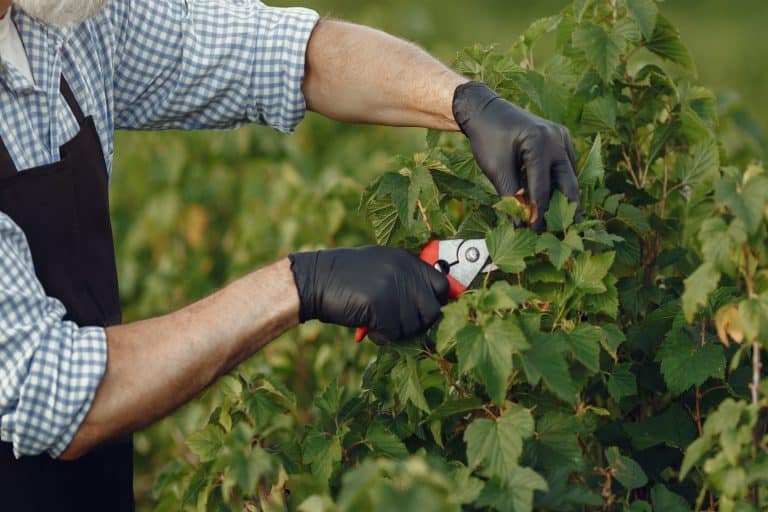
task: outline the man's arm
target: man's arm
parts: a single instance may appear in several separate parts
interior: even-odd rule
[[[340,21],[321,20],[315,28],[307,49],[307,59],[303,91],[309,109],[339,121],[370,123],[397,126],[413,126],[455,131],[459,130],[452,113],[452,102],[455,88],[468,80],[451,70],[417,46],[375,29]]]
[[[422,333],[440,317],[442,305],[448,300],[449,286],[445,276],[406,251],[387,247],[367,247],[358,249],[339,249],[297,254],[242,278],[209,297],[172,314],[145,321],[108,328],[108,356],[106,373],[97,390],[89,412],[61,458],[65,460],[75,459],[103,441],[137,430],[159,419],[193,398],[216,379],[255,353],[267,343],[298,322],[314,319],[349,326],[369,326],[371,338],[381,341],[396,340]]]
[[[570,201],[579,203],[579,189],[575,173],[576,161],[570,134],[565,127],[539,117],[503,99],[483,84],[471,82],[453,72],[417,46],[370,28],[342,22],[325,20],[318,23],[308,43],[303,89],[308,108],[336,120],[463,131],[468,136],[477,163],[501,195],[516,195],[527,180],[527,197],[535,205],[532,225],[538,232],[545,228],[544,214],[554,190],[560,190]]]
[[[97,391],[90,410],[72,442],[60,458],[64,460],[76,459],[103,441],[137,430],[154,422],[195,397],[218,377],[228,372],[286,330],[298,324],[299,299],[288,259],[284,259],[241,278],[211,296],[171,314],[153,319],[107,328],[108,361],[105,375]]]

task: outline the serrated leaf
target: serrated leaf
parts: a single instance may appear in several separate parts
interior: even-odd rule
[[[547,212],[544,214],[547,225],[547,230],[551,232],[561,232],[566,230],[573,222],[575,213],[578,205],[569,201],[567,197],[557,189],[552,196]]]
[[[631,364],[627,363],[620,363],[615,366],[608,378],[607,388],[609,393],[614,400],[619,401],[623,398],[636,395],[637,391],[636,377],[631,370]]]
[[[365,436],[366,441],[374,452],[378,454],[384,454],[397,459],[403,459],[407,457],[409,453],[404,443],[393,433],[380,423],[374,421],[370,426]]]
[[[579,255],[575,258],[571,272],[571,278],[577,290],[589,294],[605,292],[607,289],[603,281],[607,274],[613,264],[615,253],[609,252],[593,255],[588,251]]]
[[[640,209],[633,205],[626,203],[621,203],[617,210],[617,217],[628,226],[637,231],[639,234],[644,235],[650,231],[650,226],[643,213]]]
[[[573,32],[572,41],[574,47],[584,52],[587,59],[594,67],[601,78],[606,82],[610,81],[619,63],[621,54],[624,48],[624,39],[622,35],[614,32],[608,33],[600,26],[588,24],[578,28]]]
[[[615,99],[609,96],[604,96],[595,99],[586,104],[582,113],[581,124],[581,128],[586,133],[609,131],[613,131],[616,125],[617,111]]]
[[[467,458],[469,467],[474,469],[481,465],[492,475],[504,480],[511,478],[517,465],[517,461],[522,452],[523,440],[531,436],[533,432],[534,423],[529,411],[520,406],[514,405],[500,417],[494,420],[483,418],[477,419],[468,426],[464,434],[464,440],[467,444]]]
[[[669,20],[660,14],[658,14],[656,20],[656,25],[651,39],[647,42],[646,47],[652,52],[679,65],[684,69],[690,72],[695,72],[695,66],[688,50],[683,43],[678,30]]]
[[[200,458],[203,462],[216,458],[224,443],[225,437],[225,432],[219,425],[209,424],[202,430],[192,434],[188,437],[186,441],[190,451]]]
[[[580,323],[574,330],[567,334],[567,339],[575,358],[593,373],[597,373],[600,368],[599,359],[600,341],[603,336],[602,332],[598,327],[585,323]]]
[[[334,417],[338,412],[341,404],[342,390],[339,386],[338,377],[333,379],[329,385],[322,391],[317,393],[314,400],[314,405],[319,409],[331,417]]]
[[[690,414],[677,403],[673,403],[663,414],[651,416],[640,421],[623,424],[623,428],[630,436],[634,449],[642,450],[662,444],[675,448],[685,449],[697,436],[696,426]]]
[[[528,229],[517,229],[513,226],[508,224],[497,228],[488,236],[487,241],[489,251],[493,262],[503,271],[509,273],[516,273],[521,272],[526,269],[525,258],[534,255],[536,248],[537,237],[534,232]]]
[[[658,8],[654,0],[627,0],[627,6],[629,14],[637,23],[646,41],[651,40],[653,36],[658,12]]]
[[[530,512],[533,508],[533,495],[535,491],[544,491],[548,489],[547,482],[538,473],[527,467],[516,466],[509,479],[505,481],[500,479],[491,479],[486,484],[477,500],[476,504],[481,507],[491,507],[499,512]]]
[[[436,335],[437,350],[442,356],[447,353],[456,345],[456,335],[466,324],[469,318],[469,307],[465,301],[460,300],[448,304],[442,308],[443,316],[438,327]]]
[[[718,344],[706,344],[701,346],[693,342],[685,331],[678,329],[674,329],[668,334],[666,339],[659,349],[656,358],[661,364],[661,371],[672,395],[678,395],[695,385],[701,385],[709,378],[723,379],[726,363],[722,346]]]
[[[418,369],[416,360],[412,357],[408,356],[399,361],[392,371],[392,377],[398,385],[398,391],[401,401],[405,402],[409,402],[426,413],[430,412],[419,377]]]
[[[488,332],[475,325],[470,324],[464,327],[457,335],[457,352],[460,373],[465,374],[476,367],[480,379],[493,400],[500,404],[506,399],[507,381],[512,372],[512,362],[513,342],[515,338],[523,339],[523,333],[517,328],[517,333],[511,333],[507,336],[498,336],[504,329],[498,329]],[[502,320],[494,319],[489,326],[495,324],[500,325]],[[510,322],[507,326],[514,326]]]
[[[709,263],[704,263],[687,278],[684,280],[685,290],[681,299],[683,309],[686,319],[691,322],[700,306],[707,304],[708,297],[716,289],[721,277],[720,273]]]
[[[632,490],[647,485],[648,479],[645,473],[638,463],[629,457],[621,455],[618,448],[614,447],[610,447],[605,450],[606,459],[613,470],[613,477],[626,488]]]
[[[531,348],[520,355],[529,384],[536,386],[542,379],[546,388],[561,399],[571,404],[575,403],[577,393],[563,351],[565,347],[552,336],[540,334],[535,340],[531,340]]]
[[[601,343],[605,351],[615,360],[617,360],[617,351],[619,347],[626,339],[625,335],[615,324],[607,324],[601,327],[605,335],[601,339]]]
[[[550,261],[556,269],[560,270],[572,254],[572,248],[562,243],[557,237],[550,233],[543,233],[539,238],[537,242],[536,251],[546,253]]]
[[[591,148],[584,161],[580,166],[580,171],[578,176],[578,180],[581,187],[588,187],[603,181],[605,170],[602,157],[602,144],[601,135],[598,133],[595,137]]]
[[[340,439],[336,436],[315,430],[311,430],[302,443],[302,456],[304,464],[310,465],[313,473],[318,476],[321,480],[327,482],[333,472],[335,465],[340,462],[342,453]]]

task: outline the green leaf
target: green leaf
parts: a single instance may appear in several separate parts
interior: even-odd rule
[[[607,387],[609,393],[614,400],[619,401],[623,398],[636,395],[637,391],[636,377],[632,371],[630,363],[621,363],[616,365],[613,371],[609,376]]]
[[[478,409],[482,406],[483,402],[479,397],[467,397],[450,400],[444,402],[434,409],[430,415],[425,421],[429,422],[437,420],[441,420],[452,416],[458,414],[466,413]]]
[[[681,329],[673,329],[667,336],[665,341],[658,350],[656,360],[661,363],[661,371],[672,395],[678,395],[695,385],[701,385],[709,378],[724,379],[725,359],[722,345],[709,343],[701,346],[693,342],[685,331]]]
[[[314,405],[323,412],[332,417],[337,415],[341,404],[342,390],[339,386],[338,377],[333,379],[329,385],[321,392],[318,392],[314,401]]]
[[[404,358],[399,361],[392,371],[392,377],[394,382],[398,384],[398,393],[402,402],[410,402],[419,409],[427,413],[430,412],[419,377],[417,362],[414,358],[409,356]]]
[[[650,227],[641,210],[635,206],[627,203],[621,203],[618,208],[617,213],[617,217],[623,222],[631,228],[635,230],[642,235],[646,234],[650,231]]]
[[[302,445],[302,454],[304,464],[310,465],[313,473],[322,480],[327,482],[333,472],[334,468],[341,460],[342,451],[340,441],[338,437],[312,429],[306,437]]]
[[[554,235],[550,233],[544,233],[538,238],[536,249],[537,252],[546,252],[549,259],[556,269],[560,270],[571,255],[573,250],[569,245],[563,243]]]
[[[634,448],[642,450],[662,444],[675,448],[683,449],[697,437],[696,427],[690,414],[677,403],[673,403],[666,412],[660,415],[655,415],[633,423],[624,423],[623,427],[630,436]]]
[[[713,439],[709,436],[703,436],[693,441],[686,450],[681,466],[679,478],[681,481],[686,477],[689,472],[710,450],[713,444]]]
[[[609,131],[613,131],[616,125],[617,111],[616,102],[612,97],[604,96],[595,99],[586,104],[582,113],[581,124],[581,128],[587,133]]]
[[[476,367],[480,378],[492,399],[501,405],[506,398],[507,380],[512,372],[512,354],[514,338],[524,339],[521,331],[517,327],[515,332],[497,328],[491,333],[486,331],[475,325],[470,324],[464,327],[457,335],[457,352],[460,373],[465,374]],[[501,326],[501,320],[495,319],[490,323]],[[514,329],[513,322],[506,324]],[[492,334],[502,334],[501,336]]]
[[[495,478],[488,481],[477,500],[476,504],[481,507],[491,507],[499,512],[530,512],[533,508],[533,495],[535,491],[546,491],[548,487],[546,481],[537,473],[529,468],[516,466],[507,481]]]
[[[609,252],[593,255],[588,251],[577,256],[573,263],[573,267],[571,271],[571,277],[576,289],[588,294],[606,292],[606,287],[603,281],[607,274],[613,264],[615,253]]]
[[[650,51],[681,66],[685,70],[691,72],[695,72],[695,66],[688,50],[683,43],[681,39],[678,31],[672,23],[666,18],[659,14],[656,20],[656,25],[651,40],[645,45]]]
[[[715,291],[720,280],[720,272],[716,271],[712,264],[707,262],[698,267],[684,282],[685,286],[685,290],[681,298],[683,310],[686,318],[690,323],[693,319],[700,306],[706,305],[709,295]]]
[[[187,438],[187,444],[191,452],[200,458],[201,461],[207,461],[216,458],[224,443],[225,437],[225,431],[218,425],[211,424],[206,426],[203,430],[194,433]]]
[[[456,335],[466,324],[469,318],[469,309],[467,303],[462,300],[458,300],[447,305],[442,308],[443,316],[438,327],[436,335],[437,350],[442,355],[446,354],[456,345]]]
[[[654,510],[668,512],[690,512],[691,508],[688,504],[687,500],[681,496],[668,490],[663,484],[656,484],[651,491],[651,499]]]
[[[624,39],[622,35],[615,32],[608,33],[600,26],[588,24],[578,28],[573,32],[572,41],[574,47],[584,52],[587,59],[594,67],[601,78],[606,82],[610,81],[619,63],[621,54],[624,48]]]
[[[600,340],[604,350],[615,360],[617,360],[617,351],[619,347],[626,339],[625,335],[615,324],[607,324],[601,327],[605,335]]]
[[[592,186],[603,181],[605,170],[602,155],[602,145],[601,136],[598,132],[587,156],[580,166],[580,171],[578,177],[579,184],[583,188]]]
[[[536,248],[537,237],[534,232],[528,229],[517,229],[513,226],[508,224],[497,228],[488,236],[487,241],[490,254],[493,261],[502,271],[509,273],[516,273],[521,272],[526,269],[525,258],[534,255]]]
[[[654,0],[627,0],[627,6],[629,14],[638,24],[645,40],[650,41],[653,36],[658,12],[658,8]]]
[[[768,195],[768,178],[761,176],[755,176],[746,183],[741,183],[735,178],[728,177],[718,180],[715,184],[715,198],[718,204],[725,206],[738,218],[743,222],[749,235],[755,235],[763,222],[765,202]]]
[[[403,442],[394,434],[383,425],[377,422],[373,422],[370,426],[365,436],[366,442],[370,445],[372,450],[376,453],[384,454],[397,459],[403,459],[407,457],[409,453]]]
[[[552,196],[547,212],[544,215],[547,225],[547,230],[551,232],[560,232],[565,231],[572,224],[578,204],[569,202],[568,198],[557,189]]]
[[[751,341],[757,339],[764,342],[768,341],[768,300],[766,300],[767,294],[762,298],[746,299],[739,303],[738,310],[740,322],[747,340]]]
[[[575,357],[580,362],[589,370],[594,374],[598,372],[600,368],[599,359],[600,341],[603,336],[601,331],[598,327],[585,323],[580,323],[573,331],[567,334],[567,339]]]
[[[535,387],[542,379],[547,389],[563,400],[571,404],[575,403],[577,393],[565,358],[563,354],[564,347],[555,336],[542,334],[536,336],[531,342],[532,348],[522,353],[521,357],[528,382]]]
[[[464,435],[464,440],[467,444],[467,458],[469,467],[474,469],[481,465],[492,475],[504,480],[511,478],[514,474],[518,459],[522,452],[523,440],[533,435],[534,421],[529,411],[520,406],[514,405],[496,420],[481,418],[474,421],[466,428]]]
[[[613,470],[613,477],[626,488],[630,490],[645,486],[648,481],[646,474],[637,462],[628,457],[621,455],[618,448],[614,447],[610,447],[605,450],[606,459]]]

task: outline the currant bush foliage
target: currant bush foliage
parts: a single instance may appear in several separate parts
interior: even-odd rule
[[[422,338],[380,347],[373,359],[346,341],[343,370],[317,393],[308,412],[296,404],[300,389],[288,389],[266,366],[245,366],[218,384],[208,426],[186,439],[193,461],[169,464],[155,487],[161,510],[233,510],[368,511],[553,510],[685,511],[695,509],[754,511],[768,508],[768,444],[762,412],[767,404],[759,358],[768,341],[768,174],[757,164],[732,168],[719,141],[715,94],[695,83],[695,66],[677,31],[653,0],[577,0],[554,16],[533,22],[510,50],[477,46],[461,52],[455,67],[469,77],[486,82],[510,100],[571,129],[579,156],[580,207],[556,192],[546,216],[547,232],[539,234],[523,227],[540,213],[521,196],[499,198],[476,166],[464,141],[430,131],[426,151],[398,160],[397,169],[376,179],[365,191],[359,205],[378,243],[417,250],[431,238],[485,238],[499,270],[479,278],[474,288],[443,309],[443,320]],[[555,40],[556,54],[546,62],[536,61],[535,44],[545,36]],[[348,331],[335,329],[332,335],[352,338]],[[302,330],[317,339],[317,325]]]

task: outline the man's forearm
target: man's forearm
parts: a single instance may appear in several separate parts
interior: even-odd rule
[[[298,324],[299,300],[289,263],[286,259],[245,276],[212,295],[175,313],[149,320],[107,328],[108,360],[106,373],[97,391],[91,408],[73,441],[61,457],[65,460],[77,458],[101,442],[139,429],[161,418],[193,398],[220,376],[229,371],[283,332]]]
[[[455,88],[468,80],[455,73],[417,46],[377,30],[340,21],[324,20],[317,25],[309,42],[303,90],[309,109],[336,120],[399,126],[414,126],[447,130],[458,130],[452,114],[452,101]]]

